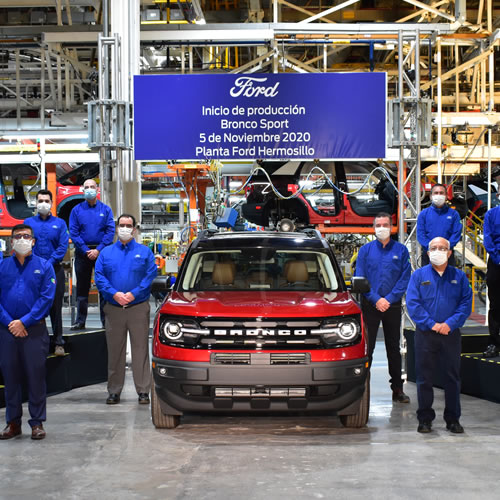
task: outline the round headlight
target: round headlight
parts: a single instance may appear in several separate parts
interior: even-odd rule
[[[171,322],[165,322],[163,326],[163,332],[165,336],[166,337],[170,340],[178,340],[183,335],[181,323]]]
[[[350,322],[346,322],[340,323],[338,331],[338,336],[344,340],[352,340],[358,333],[358,324],[353,321],[348,321]]]

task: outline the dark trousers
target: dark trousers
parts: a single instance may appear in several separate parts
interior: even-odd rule
[[[95,260],[90,260],[86,255],[79,252],[75,252],[75,270],[76,278],[77,312],[76,323],[85,324],[87,316],[89,292],[90,290],[92,272],[95,266]],[[100,313],[101,321],[104,325],[105,318],[103,310],[104,300],[100,294]]]
[[[427,253],[427,249],[423,247],[421,247],[422,254],[421,255],[421,267],[422,267],[429,264],[430,262],[429,257]],[[448,260],[448,264],[455,267],[455,255],[453,250],[452,253],[449,259]]]
[[[487,264],[487,269],[486,278],[488,290],[489,306],[488,316],[489,332],[490,336],[489,343],[494,345],[498,348],[500,348],[500,290],[499,292],[500,284],[500,266],[495,264],[489,257]]]
[[[369,355],[370,366],[371,366],[373,354],[375,348],[377,335],[380,322],[382,322],[390,377],[390,382],[392,390],[403,388],[403,381],[401,377],[401,371],[400,336],[401,314],[401,303],[391,304],[390,308],[384,312],[379,311],[367,300],[363,298],[362,303],[362,309],[364,322],[367,330]]]
[[[420,422],[430,422],[435,419],[435,412],[432,407],[433,401],[433,370],[438,367],[443,370],[444,376],[445,405],[444,414],[444,419],[447,423],[453,421],[458,421],[461,415],[460,396],[460,370],[461,336],[459,328],[446,335],[431,331],[422,331],[417,328],[415,334],[415,362],[418,404],[417,417]]]
[[[60,264],[54,265],[56,277],[56,289],[53,303],[50,310],[50,316],[55,345],[64,345],[62,318],[62,310],[65,288],[65,277],[64,270]]]
[[[49,335],[44,321],[27,328],[28,336],[21,338],[14,337],[5,326],[0,325],[0,366],[2,371],[5,387],[6,413],[6,421],[21,424],[22,412],[22,401],[23,383],[27,381],[29,403],[28,407],[31,418],[28,422],[30,426],[38,425],[46,420],[46,360],[49,350]]]

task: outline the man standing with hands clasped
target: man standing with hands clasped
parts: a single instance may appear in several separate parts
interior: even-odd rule
[[[391,386],[393,393],[392,400],[401,403],[409,403],[410,399],[403,391],[403,382],[401,375],[400,334],[401,318],[401,301],[410,278],[411,269],[408,250],[404,245],[391,239],[391,216],[386,213],[379,213],[374,220],[375,240],[362,246],[357,258],[355,275],[366,277],[370,284],[371,290],[363,295],[361,303],[364,321],[367,328],[368,338],[369,359],[371,364],[379,326],[382,320],[387,355]]]
[[[132,215],[122,214],[118,219],[118,241],[102,251],[97,261],[95,271],[96,284],[106,301],[104,312],[106,316],[106,336],[108,351],[108,393],[107,404],[116,404],[120,402],[120,395],[124,384],[125,374],[127,331],[130,336],[133,376],[139,404],[148,404],[151,381],[149,354],[149,315],[150,311],[149,300],[152,282],[158,273],[153,253],[149,248],[136,242],[134,238],[136,231],[136,221]]]
[[[444,372],[444,381],[445,400],[444,419],[448,430],[453,433],[463,433],[464,429],[459,422],[461,414],[460,397],[460,370],[461,336],[459,329],[470,315],[472,304],[472,292],[466,274],[447,263],[451,255],[450,244],[445,238],[435,237],[429,244],[429,257],[431,264],[416,270],[411,277],[407,292],[406,303],[409,315],[416,324],[415,339],[415,361],[418,405],[417,416],[419,423],[417,431],[421,433],[431,432],[435,413],[432,407],[433,401],[433,369],[440,363]]]
[[[29,411],[31,418],[28,422],[32,429],[31,438],[37,440],[45,438],[43,423],[46,419],[46,360],[49,349],[49,338],[45,320],[53,301],[56,285],[53,267],[48,261],[32,253],[34,241],[32,227],[20,223],[12,229],[12,245],[15,255],[2,261],[0,267],[0,365],[5,385],[6,417],[7,425],[0,435],[1,440],[11,439],[22,434],[21,426],[22,412],[22,397],[23,381],[26,380],[28,388]]]

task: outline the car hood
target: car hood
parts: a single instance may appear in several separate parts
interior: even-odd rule
[[[161,308],[161,313],[179,316],[220,317],[273,317],[277,318],[292,317],[298,318],[311,317],[326,317],[360,313],[359,307],[348,292],[275,291],[226,291],[214,292],[171,292],[167,297]]]

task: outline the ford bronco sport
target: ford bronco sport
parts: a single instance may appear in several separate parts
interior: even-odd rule
[[[157,428],[172,428],[178,425],[180,417],[184,412],[255,412],[326,411],[336,413],[346,427],[361,427],[367,424],[369,408],[369,374],[366,342],[360,309],[347,290],[338,265],[328,243],[314,230],[301,233],[251,232],[201,233],[189,248],[175,284],[169,291],[155,318],[153,348],[152,421]],[[353,291],[368,292],[367,280],[362,279],[353,286]]]

